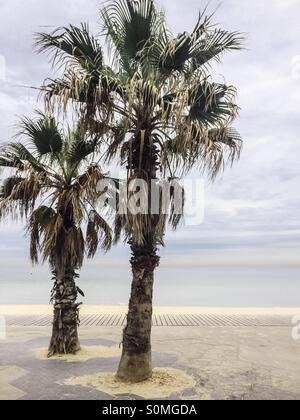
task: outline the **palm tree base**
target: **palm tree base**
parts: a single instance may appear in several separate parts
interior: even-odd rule
[[[50,343],[48,350],[48,358],[54,355],[63,354],[76,354],[81,348],[78,336],[78,312],[77,308],[70,307],[64,310],[58,309],[54,309],[54,318],[52,331],[52,335]]]
[[[152,362],[151,351],[142,354],[134,355],[130,355],[125,351],[123,351],[119,367],[117,374],[117,379],[123,382],[138,383],[146,380],[152,378]]]
[[[61,349],[61,346],[49,346],[47,357],[50,358],[54,356],[62,356],[68,354],[74,355],[78,353],[77,352],[81,350],[81,347],[79,341],[78,343],[67,351],[58,350]]]

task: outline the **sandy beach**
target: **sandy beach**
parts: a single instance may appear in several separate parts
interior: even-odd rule
[[[178,307],[173,306],[171,307],[156,306],[154,309],[154,314],[195,314],[199,315],[204,314],[227,315],[263,316],[292,316],[300,315],[300,308],[281,308],[277,307],[271,308],[250,308],[209,307],[186,307],[182,306]],[[0,314],[3,315],[19,316],[36,315],[52,315],[52,305],[0,305]],[[127,306],[123,305],[82,305],[79,312],[83,315],[88,314],[110,314],[115,315],[127,313]]]

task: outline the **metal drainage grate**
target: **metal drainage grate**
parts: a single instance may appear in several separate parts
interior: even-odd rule
[[[231,326],[242,327],[246,326],[251,327],[259,326],[264,327],[284,327],[292,325],[290,317],[274,316],[254,316],[230,315],[198,314],[200,315],[186,314],[153,314],[153,326],[169,327],[176,326],[186,327],[191,326],[218,327],[227,327]],[[91,314],[81,316],[81,326],[125,326],[126,322],[126,314]],[[17,326],[50,326],[52,322],[52,315],[46,315],[44,316],[8,316],[6,319],[8,325]]]

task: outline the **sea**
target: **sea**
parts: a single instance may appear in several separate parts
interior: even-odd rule
[[[223,266],[213,267],[166,266],[162,265],[157,270],[155,275],[154,304],[164,306],[257,307],[300,307],[300,267],[282,266],[278,267],[264,266]],[[48,304],[52,285],[51,274],[47,266],[33,268],[29,265],[15,261],[2,262],[0,274],[0,304]],[[109,304],[118,305],[127,303],[130,292],[131,274],[129,264],[116,260],[114,264],[106,264],[88,263],[81,272],[78,284],[85,294],[81,301],[86,304]]]

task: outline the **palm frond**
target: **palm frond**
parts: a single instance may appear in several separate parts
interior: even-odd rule
[[[19,215],[22,218],[27,216],[34,208],[36,201],[42,190],[41,181],[34,171],[27,171],[27,178],[18,176],[8,177],[3,181],[0,192],[0,219],[10,216],[16,219]]]
[[[47,80],[41,88],[41,92],[44,96],[46,108],[50,110],[57,106],[59,110],[66,114],[69,102],[72,102],[74,109],[81,118],[87,120],[91,118],[95,119],[98,112],[102,113],[104,119],[109,120],[113,98],[114,95],[124,96],[123,85],[118,75],[108,67],[104,66],[101,71],[91,75],[80,68],[67,69],[61,78]]]
[[[104,24],[104,30],[112,46],[116,60],[121,62],[125,70],[130,73],[136,69],[136,60],[140,52],[153,41],[163,27],[164,21],[163,14],[157,10],[153,0],[112,0],[110,4],[103,9],[101,14]]]
[[[239,50],[243,48],[244,40],[243,36],[238,32],[230,32],[218,29],[215,29],[205,35],[203,39],[197,40],[191,47],[190,53],[191,65],[191,70],[193,71],[204,65],[208,63],[213,59],[220,62],[220,56],[224,53],[230,51],[234,51]]]
[[[71,168],[80,164],[86,160],[89,155],[97,153],[97,147],[100,141],[98,136],[94,136],[94,138],[87,137],[86,134],[79,125],[75,130],[68,132],[68,140],[66,143],[66,147],[64,152],[67,162],[70,164]]]
[[[211,141],[216,144],[217,143],[221,145],[225,150],[225,154],[227,150],[227,153],[229,162],[231,165],[234,161],[239,159],[241,154],[243,143],[241,136],[235,128],[231,127],[225,127],[219,128],[209,130],[208,135]]]
[[[25,179],[21,177],[15,176],[11,176],[13,177],[8,177],[3,181],[1,186],[0,189],[0,198],[5,199],[6,199],[13,195],[13,191],[22,181],[23,183]],[[15,197],[19,197],[20,190],[15,196]],[[22,194],[20,194],[20,198],[22,198]]]
[[[109,250],[112,244],[112,234],[110,226],[108,224],[101,216],[96,210],[91,210],[88,217],[88,222],[86,234],[87,247],[88,253],[88,257],[93,258],[99,246],[107,251]]]
[[[63,140],[55,120],[52,116],[48,116],[40,112],[38,112],[39,119],[35,120],[26,117],[21,119],[20,126],[20,130],[19,135],[24,135],[28,139],[29,139],[34,148],[34,150],[39,158],[45,155],[49,154],[53,155],[53,159],[61,152],[63,144]]]
[[[223,84],[211,83],[206,79],[201,83],[195,84],[194,90],[191,90],[189,97],[189,107],[190,105],[189,116],[193,122],[196,120],[205,125],[213,125],[218,124],[221,122],[230,122],[236,117],[238,110],[234,100],[235,99],[236,91],[233,86],[227,86]]]
[[[88,156],[96,151],[98,138],[90,136],[85,127],[80,124],[73,130],[59,132],[60,137],[58,144],[54,141],[57,134],[57,126],[55,120],[49,117],[40,119],[36,122],[28,119],[24,119],[21,128],[21,134],[26,136],[29,144],[27,148],[23,143],[14,142],[3,147],[0,152],[0,157],[3,161],[5,167],[10,166],[14,171],[14,175],[5,179],[0,189],[0,219],[19,216],[28,218],[27,231],[30,235],[30,255],[33,263],[37,263],[40,257],[43,262],[48,261],[50,266],[58,270],[68,267],[78,268],[82,266],[85,252],[92,256],[95,245],[95,241],[106,250],[111,246],[112,236],[109,225],[105,221],[98,213],[94,212],[94,205],[98,199],[97,184],[105,176],[98,165],[88,163]],[[85,239],[82,232],[82,226],[87,221],[93,224],[93,235]],[[53,155],[54,150],[58,154],[57,161],[51,168],[45,163],[47,154]]]
[[[10,143],[4,146],[0,150],[0,167],[8,167],[23,170],[26,168],[26,164],[31,166],[36,172],[41,173],[45,172],[45,168],[31,152],[25,145],[19,142],[13,142],[15,143]]]
[[[206,15],[205,12],[199,14],[197,23],[193,31],[181,33],[175,37],[171,36],[164,30],[160,35],[160,37],[155,39],[150,48],[150,53],[153,65],[158,67],[163,74],[167,75],[173,72],[181,72],[192,73],[213,59],[219,60],[221,54],[228,51],[241,49],[244,41],[243,36],[237,32],[229,32],[214,28],[211,22],[212,15]]]
[[[42,235],[47,231],[48,227],[53,225],[53,222],[56,216],[56,212],[53,209],[46,206],[41,206],[34,211],[33,211],[28,221],[27,226],[27,231],[30,235],[30,258],[33,263],[38,263],[39,258],[39,253],[43,251],[40,241]]]
[[[14,153],[6,146],[2,146],[0,150],[0,168],[11,168],[23,171],[25,167],[24,163],[20,157]]]
[[[189,172],[193,167],[197,167],[201,173],[207,173],[213,179],[225,168],[225,164],[228,163],[232,165],[234,161],[239,159],[242,147],[242,139],[236,130],[230,126],[222,126],[206,130],[203,130],[201,126],[197,124],[193,124],[190,130],[177,137],[171,142],[166,143],[164,152],[173,162],[175,166],[182,168],[183,172]]]
[[[82,23],[80,27],[77,27],[72,25],[55,30],[52,34],[42,33],[36,34],[35,41],[39,52],[50,52],[54,65],[58,62],[64,63],[68,62],[69,57],[73,58],[75,62],[90,72],[101,70],[103,62],[103,54],[102,49],[97,39],[91,35],[87,24]]]

